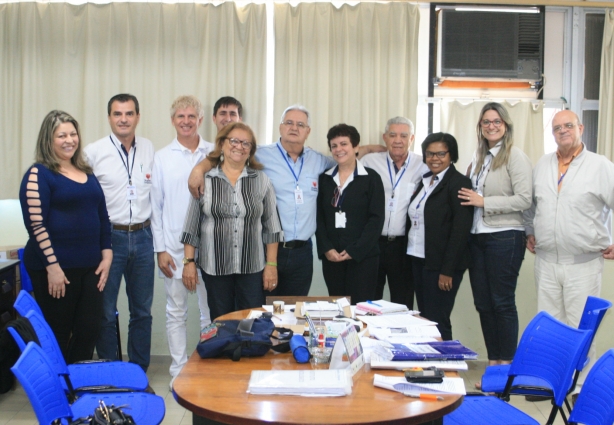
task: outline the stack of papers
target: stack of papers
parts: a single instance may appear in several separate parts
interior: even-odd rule
[[[352,378],[347,369],[339,370],[317,370],[271,370],[267,371],[261,370],[252,371],[247,392],[252,394],[265,395],[288,395],[311,396],[343,396],[351,394],[352,390]]]
[[[444,377],[442,383],[410,383],[403,377],[392,377],[375,374],[374,377],[374,385],[383,388],[407,394],[417,394],[421,393],[426,394],[454,394],[465,395],[466,393],[463,379],[459,377],[453,378]]]
[[[319,301],[315,302],[302,302],[302,315],[305,315],[306,311],[312,318],[316,318],[322,319],[327,318],[331,319],[342,313],[337,303],[330,302],[326,301]]]
[[[371,313],[379,315],[384,314],[388,314],[405,312],[409,311],[406,305],[397,303],[390,302],[385,300],[379,300],[375,301],[360,302],[356,304],[356,313],[359,314]]]

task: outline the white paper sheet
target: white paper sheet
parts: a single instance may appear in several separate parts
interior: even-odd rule
[[[376,374],[374,376],[374,386],[376,386],[403,393],[416,393],[439,394],[456,394],[465,395],[466,393],[463,379],[459,377],[444,377],[442,383],[410,383],[403,377],[393,377]]]

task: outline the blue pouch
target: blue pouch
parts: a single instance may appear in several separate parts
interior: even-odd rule
[[[302,335],[294,335],[290,340],[290,348],[297,363],[305,363],[309,362],[311,355],[308,348],[307,342]]]

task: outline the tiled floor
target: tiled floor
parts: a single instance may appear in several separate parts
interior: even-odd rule
[[[157,394],[164,397],[166,406],[166,415],[162,425],[192,425],[192,416],[190,412],[178,405],[169,389],[169,382],[168,367],[171,359],[165,358],[153,358],[147,374],[151,385]],[[38,423],[28,400],[22,388],[18,386],[16,390],[5,394],[0,394],[0,425],[34,425]],[[541,423],[545,423],[552,405],[546,401],[534,403],[525,401],[524,397],[513,397],[511,403],[531,416]],[[465,380],[466,390],[470,392],[475,391],[474,384],[480,379],[487,362],[470,362],[470,370],[460,373]],[[555,425],[563,424],[562,419],[558,415]]]

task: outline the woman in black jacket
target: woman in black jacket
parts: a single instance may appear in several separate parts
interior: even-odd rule
[[[458,146],[454,137],[446,133],[435,133],[428,136],[422,144],[423,159],[430,171],[424,175],[411,199],[408,214],[408,246],[407,253],[411,259],[417,303],[422,316],[438,323],[438,328],[444,340],[452,340],[452,329],[450,318],[454,303],[464,272],[470,263],[468,241],[473,219],[473,206],[462,206],[457,193],[462,188],[471,188],[471,181],[456,170],[453,164],[458,160]]]
[[[327,135],[328,143],[337,165],[320,175],[317,211],[317,226],[316,235],[318,255],[322,262],[323,274],[330,296],[349,295],[353,304],[370,300],[375,296],[379,259],[379,246],[378,241],[384,221],[385,213],[384,189],[380,176],[374,170],[364,167],[356,158],[360,136],[355,127],[344,124],[338,124],[330,129]]]

